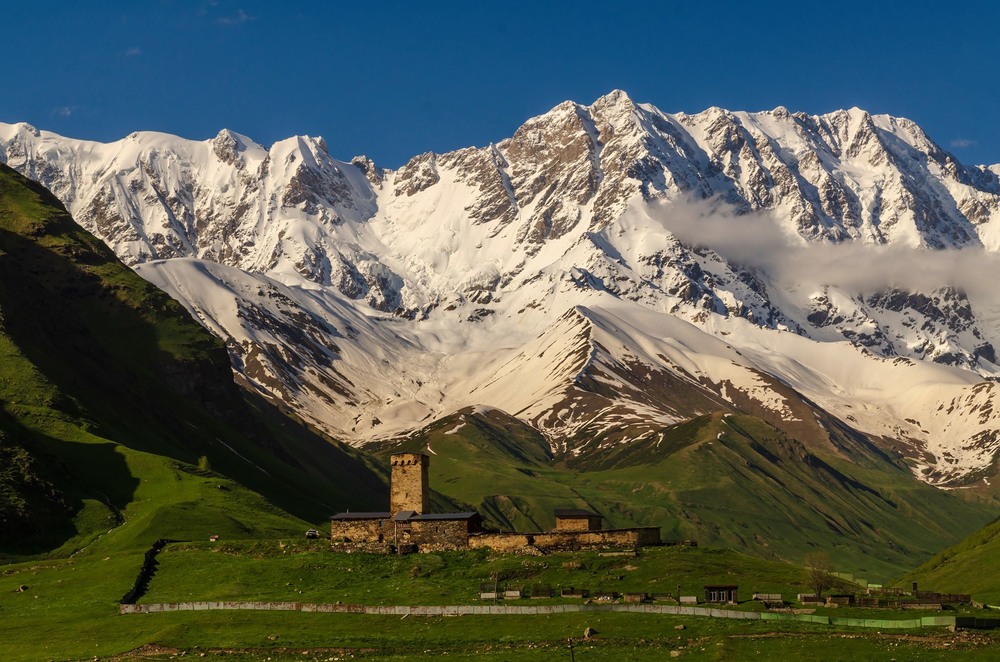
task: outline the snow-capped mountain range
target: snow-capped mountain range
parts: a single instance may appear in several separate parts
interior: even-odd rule
[[[416,156],[398,170],[384,170],[363,156],[344,163],[330,156],[323,138],[294,137],[265,148],[230,130],[202,143],[160,133],[139,133],[109,144],[69,139],[22,124],[0,124],[0,160],[48,186],[79,221],[144,276],[182,302],[206,327],[227,340],[237,378],[337,438],[356,443],[401,436],[468,406],[497,407],[541,430],[560,454],[657,435],[663,427],[708,411],[727,409],[752,412],[787,431],[821,440],[830,425],[846,425],[910,457],[919,476],[942,486],[988,479],[1000,448],[1000,430],[992,415],[998,398],[996,346],[1000,338],[1000,297],[990,293],[989,273],[1000,249],[1000,166],[963,166],[908,120],[851,109],[815,117],[778,109],[754,113],[712,108],[696,115],[668,114],[616,91],[587,106],[568,101],[527,122],[510,138],[487,147]],[[779,274],[752,250],[735,257],[703,233],[695,242],[683,230],[710,225],[738,234],[765,222],[789,248],[807,252],[795,274]],[[924,273],[918,289],[904,277],[864,284],[838,279],[807,251],[829,246],[852,246],[857,273],[883,258]],[[975,288],[976,268],[927,286],[930,265],[966,260],[983,268]]]

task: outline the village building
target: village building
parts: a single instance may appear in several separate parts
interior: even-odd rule
[[[391,456],[390,495],[390,510],[383,512],[340,513],[331,517],[331,543],[335,549],[384,553],[425,552],[483,548],[515,553],[541,553],[558,550],[628,548],[661,544],[659,527],[645,527],[603,530],[601,516],[586,510],[570,509],[555,510],[556,526],[553,531],[529,533],[484,530],[481,516],[477,512],[431,513],[428,473],[430,457],[417,453],[398,453]]]
[[[704,585],[704,601],[707,603],[738,603],[738,585]]]
[[[468,512],[436,514],[429,513],[430,507],[428,472],[429,459],[425,454],[401,453],[391,456],[391,470],[390,511],[383,512],[339,513],[331,518],[331,539],[334,544],[369,551],[434,551],[467,548],[469,535],[482,530],[482,520],[477,512]]]
[[[555,530],[560,531],[597,531],[602,529],[602,517],[599,515],[586,510],[578,509],[556,509],[554,514],[556,522]]]

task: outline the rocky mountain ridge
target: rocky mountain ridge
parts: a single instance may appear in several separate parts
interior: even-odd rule
[[[357,442],[399,435],[467,405],[496,406],[538,427],[560,452],[581,454],[594,443],[622,443],[715,407],[764,412],[787,429],[812,418],[791,401],[898,444],[931,482],[968,481],[989,470],[1000,443],[990,418],[994,389],[997,302],[946,282],[922,292],[892,286],[865,293],[816,276],[789,283],[704,245],[682,241],[671,228],[672,217],[728,216],[733,224],[764,213],[793,244],[883,246],[929,252],[975,248],[990,256],[1000,249],[1000,167],[964,167],[907,119],[870,115],[856,108],[814,117],[780,108],[755,114],[712,108],[696,115],[667,114],[616,91],[588,106],[567,102],[527,122],[510,138],[488,147],[419,155],[396,171],[381,169],[364,157],[338,162],[322,138],[292,137],[266,149],[229,130],[204,143],[144,132],[107,145],[67,139],[23,125],[0,125],[0,160],[49,186],[83,224],[144,276],[183,302],[202,323],[227,341],[238,379],[336,436]]]

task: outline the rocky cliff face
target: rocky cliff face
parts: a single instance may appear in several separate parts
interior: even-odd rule
[[[399,434],[464,405],[498,406],[544,430],[554,447],[577,453],[615,424],[614,444],[715,406],[771,411],[775,420],[798,418],[781,401],[802,399],[868,433],[904,441],[932,480],[953,480],[989,463],[996,449],[983,440],[993,427],[970,414],[968,429],[947,439],[933,430],[926,407],[956,400],[958,409],[994,397],[988,382],[972,404],[965,391],[996,372],[991,303],[947,282],[920,292],[900,285],[867,291],[820,279],[790,283],[703,245],[683,242],[663,224],[673,214],[729,213],[735,220],[766,212],[798,244],[909,247],[919,253],[973,247],[990,254],[1000,250],[1000,167],[965,167],[931,141],[912,121],[852,109],[815,117],[778,109],[753,114],[712,108],[696,115],[668,114],[616,91],[588,106],[567,102],[527,122],[510,138],[488,147],[419,155],[396,171],[383,170],[363,156],[346,163],[330,157],[323,139],[297,136],[264,148],[229,130],[204,143],[141,132],[109,145],[70,140],[23,125],[0,125],[0,159],[49,187],[80,221],[145,276],[169,291],[228,343],[238,378],[338,436],[358,441]],[[859,404],[863,386],[836,363],[875,373],[882,393]],[[922,379],[936,384],[935,394],[904,397]],[[692,338],[682,349],[665,336],[666,330]],[[672,385],[669,389],[643,388],[650,382]]]

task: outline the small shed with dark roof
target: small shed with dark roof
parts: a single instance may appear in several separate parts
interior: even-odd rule
[[[385,512],[346,512],[344,513],[339,513],[330,518],[333,521],[348,521],[361,520],[384,519],[388,519],[391,513]]]
[[[738,585],[704,585],[705,603],[738,603]]]
[[[598,514],[582,509],[555,509],[556,531],[600,531],[602,528],[602,522],[603,518]]]

